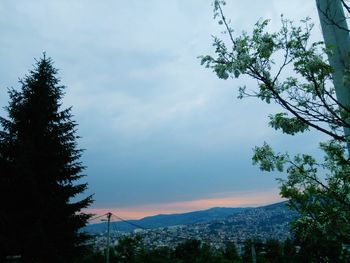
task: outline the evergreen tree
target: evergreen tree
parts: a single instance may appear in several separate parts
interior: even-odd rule
[[[280,241],[276,239],[267,239],[264,245],[264,256],[267,261],[273,263],[279,263],[283,262],[283,249],[282,245]]]
[[[286,239],[283,245],[283,249],[284,261],[282,262],[287,263],[293,263],[298,261],[296,260],[297,250],[294,241],[293,242],[290,238]]]
[[[77,148],[76,124],[72,119],[71,108],[61,110],[64,86],[59,85],[60,80],[56,77],[57,71],[52,64],[52,60],[44,55],[26,77],[20,81],[21,87],[20,91],[13,89],[9,90],[10,100],[7,108],[8,119],[0,118],[2,129],[0,133],[0,165],[1,201],[6,200],[2,210],[3,214],[0,218],[0,244],[2,248],[1,256],[10,255],[21,255],[24,262],[74,262],[84,249],[84,242],[88,236],[78,230],[85,225],[90,216],[80,211],[90,205],[92,201],[91,195],[78,201],[76,196],[86,190],[88,184],[76,182],[81,178],[84,167],[80,161],[82,150]]]
[[[201,253],[201,241],[194,239],[189,239],[182,243],[181,243],[175,248],[174,255],[176,259],[180,260],[180,262],[188,263],[192,263],[199,262],[200,257]]]
[[[234,242],[229,242],[228,244],[227,242],[225,249],[223,253],[225,259],[226,259],[231,262],[238,262],[239,260],[239,256],[237,250],[237,248]]]

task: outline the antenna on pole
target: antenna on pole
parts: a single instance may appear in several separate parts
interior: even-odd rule
[[[112,215],[113,214],[109,212],[108,214],[107,212],[107,221],[108,219],[107,226],[107,239],[106,256],[106,263],[109,263],[110,261],[110,256],[109,258],[110,254],[110,220]]]

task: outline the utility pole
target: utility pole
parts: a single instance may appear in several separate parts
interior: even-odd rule
[[[111,215],[113,215],[109,212],[108,214],[107,212],[107,239],[106,256],[106,263],[109,263],[110,261],[110,223]]]
[[[252,261],[252,263],[256,263],[257,262],[256,259],[256,254],[255,245],[254,241],[252,241],[251,246]]]
[[[350,75],[350,37],[348,27],[341,0],[316,0],[317,7],[320,21],[325,44],[327,48],[331,48],[331,51],[328,55],[330,65],[333,69],[333,82],[335,89],[337,99],[340,104],[347,109],[342,115],[342,117],[349,126],[350,122],[350,118],[349,114],[350,110],[350,79],[345,77]],[[344,133],[348,142],[347,141],[349,155],[350,153],[350,130],[348,127],[344,127]]]

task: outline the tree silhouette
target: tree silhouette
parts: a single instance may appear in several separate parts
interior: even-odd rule
[[[2,216],[0,220],[0,244],[2,256],[19,254],[25,262],[73,262],[84,249],[83,243],[88,236],[78,230],[85,225],[90,215],[81,212],[81,208],[86,208],[92,201],[92,195],[77,201],[76,196],[86,190],[88,184],[76,182],[81,178],[84,167],[80,161],[82,150],[77,148],[76,124],[72,119],[71,108],[61,110],[64,86],[59,85],[60,80],[56,76],[58,71],[53,66],[52,60],[45,56],[37,61],[34,67],[24,79],[20,80],[21,87],[20,91],[13,89],[9,90],[10,101],[6,110],[8,114],[8,119],[0,118],[0,123],[2,127],[0,131],[0,169],[1,200],[5,203],[2,207]]]

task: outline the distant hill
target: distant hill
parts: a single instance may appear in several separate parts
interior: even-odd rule
[[[205,233],[209,229],[213,233],[224,233],[228,236],[235,237],[235,241],[243,241],[249,238],[258,238],[262,240],[265,240],[269,238],[276,238],[274,239],[284,240],[290,236],[290,227],[289,223],[298,217],[297,212],[291,210],[286,206],[287,202],[283,202],[274,204],[250,209],[246,209],[238,213],[231,215],[220,221],[212,221],[205,225],[200,232]]]
[[[218,207],[205,210],[179,214],[172,214],[151,216],[138,220],[133,220],[127,221],[135,225],[129,224],[125,222],[111,222],[111,229],[121,231],[129,232],[138,228],[137,226],[148,229],[154,229],[163,227],[167,227],[179,225],[190,225],[213,222],[213,226],[220,221],[225,221],[231,224],[235,224],[238,228],[253,225],[253,227],[264,226],[271,229],[271,225],[276,224],[285,225],[297,215],[286,207],[286,202],[255,208],[222,208]],[[100,223],[96,224],[92,224],[85,227],[84,230],[92,234],[104,233],[107,228],[106,223]]]
[[[161,214],[159,215],[146,217],[139,220],[128,220],[131,224],[124,222],[112,222],[110,227],[114,230],[123,231],[127,232],[135,230],[139,226],[143,228],[152,229],[163,227],[167,227],[177,225],[188,225],[205,222],[222,219],[226,218],[226,217],[250,208],[224,208],[216,207],[210,209],[178,214]],[[106,231],[107,227],[105,222],[103,223],[91,224],[85,227],[84,230],[90,233],[101,233]],[[138,225],[136,226],[132,225],[133,224]]]

